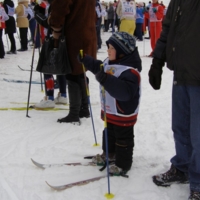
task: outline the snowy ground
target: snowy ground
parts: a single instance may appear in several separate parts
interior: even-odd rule
[[[20,52],[16,55],[6,55],[5,58],[0,60],[0,88],[1,92],[0,105],[0,136],[1,140],[0,145],[0,200],[76,200],[80,199],[85,200],[101,200],[105,199],[104,195],[108,192],[107,178],[82,186],[78,186],[59,192],[52,190],[44,181],[48,181],[53,184],[60,184],[107,174],[106,170],[99,172],[98,167],[72,166],[55,167],[44,170],[38,168],[33,165],[30,159],[33,158],[38,161],[46,163],[52,163],[84,161],[83,157],[87,155],[93,155],[101,152],[101,146],[94,147],[94,136],[91,122],[91,118],[87,119],[82,119],[82,125],[78,126],[56,123],[57,119],[66,116],[68,111],[64,110],[56,111],[43,111],[29,110],[28,114],[30,118],[26,117],[26,111],[4,110],[1,108],[26,107],[28,96],[28,90],[29,84],[23,83],[10,83],[2,80],[3,78],[29,81],[30,76],[30,72],[21,71],[17,66],[18,65],[26,69],[30,69],[32,54],[31,48],[26,52]],[[152,175],[168,170],[170,165],[169,160],[174,155],[174,145],[171,127],[171,98],[172,72],[165,68],[162,80],[162,86],[160,90],[156,91],[152,89],[148,82],[148,72],[151,62],[151,58],[142,57],[143,69],[141,74],[142,78],[142,95],[138,120],[135,126],[135,138],[134,159],[132,169],[128,172],[129,178],[113,177],[110,180],[110,192],[115,195],[114,200],[186,200],[189,194],[189,185],[174,185],[169,188],[158,187],[152,183]],[[100,108],[98,84],[92,74],[88,71],[87,75],[90,80],[90,91],[94,121],[97,138],[97,142],[101,145],[101,136],[104,125],[100,118]],[[39,84],[32,84],[31,89],[30,102],[38,102],[42,99],[44,95]],[[147,55],[151,52],[149,40],[137,43],[141,56]],[[112,33],[103,33],[102,37],[104,45],[98,54],[98,59],[104,59],[107,55],[105,41]],[[33,81],[40,81],[40,74],[37,72],[33,72]],[[34,61],[34,69],[36,66],[38,58],[38,53],[36,49]],[[8,50],[5,34],[4,39],[5,50]],[[17,35],[15,35],[18,49],[20,47]],[[58,89],[55,93],[57,96]]]

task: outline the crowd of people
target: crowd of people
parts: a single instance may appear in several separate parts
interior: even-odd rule
[[[162,27],[162,22],[166,13],[167,8],[161,0],[160,4],[158,0],[149,1],[147,5],[143,2],[138,2],[126,0],[116,1],[108,3],[103,1],[101,3],[102,16],[101,25],[104,32],[110,31],[111,32],[119,31],[123,31],[127,32],[132,35],[134,35],[137,39],[137,41],[143,41],[144,36],[147,32],[149,36],[144,39],[150,39],[151,46],[153,52],[157,39],[159,38]],[[152,52],[147,56],[152,57]]]
[[[200,79],[198,42],[200,5],[199,1],[171,0],[167,9],[161,1],[153,0],[147,4],[130,0],[120,0],[108,3],[97,0],[92,1],[78,0],[65,1],[61,0],[44,0],[38,4],[33,0],[18,0],[18,5],[15,9],[12,0],[5,0],[0,6],[0,58],[4,58],[5,54],[2,38],[2,29],[8,34],[11,44],[11,48],[7,53],[16,55],[16,47],[15,40],[13,35],[16,31],[15,19],[12,15],[16,14],[17,24],[19,31],[21,48],[17,50],[22,52],[28,49],[27,31],[29,26],[31,31],[31,39],[36,49],[41,46],[48,28],[50,27],[55,47],[63,29],[65,29],[66,43],[69,50],[68,55],[72,68],[72,73],[58,77],[60,88],[59,96],[54,100],[54,82],[53,75],[45,75],[46,97],[34,107],[54,107],[56,103],[66,103],[66,84],[68,84],[68,91],[70,108],[67,116],[57,120],[61,123],[80,123],[80,117],[91,117],[88,108],[88,97],[86,91],[90,80],[85,78],[85,72],[83,66],[94,74],[102,89],[100,93],[101,99],[101,118],[108,123],[102,134],[102,154],[98,154],[92,158],[92,162],[97,165],[106,165],[109,160],[109,170],[112,175],[125,176],[132,166],[132,160],[134,144],[134,126],[137,120],[141,92],[141,75],[142,65],[135,41],[143,41],[147,29],[152,50],[148,56],[153,58],[149,73],[149,83],[156,90],[160,89],[162,70],[166,63],[168,68],[174,72],[172,96],[172,126],[175,142],[175,155],[171,160],[171,168],[165,173],[153,176],[153,182],[159,186],[169,186],[174,183],[190,183],[190,195],[188,200],[200,200],[200,115],[199,91]],[[105,41],[108,48],[108,56],[104,61],[96,60],[96,55],[102,44],[101,35],[102,28],[106,32],[111,31],[112,35]],[[84,55],[79,53],[82,48]],[[106,137],[109,145],[106,145]],[[191,31],[186,31],[189,27]],[[192,56],[190,50],[193,49]]]

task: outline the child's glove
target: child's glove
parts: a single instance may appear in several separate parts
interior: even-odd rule
[[[107,78],[107,74],[102,70],[100,71],[95,75],[96,79],[100,84],[104,84]]]
[[[148,74],[149,76],[149,82],[152,87],[156,90],[160,89],[161,82],[162,68],[164,65],[164,61],[156,58],[153,58],[152,64]]]
[[[157,8],[154,8],[152,9],[154,13],[157,13]]]

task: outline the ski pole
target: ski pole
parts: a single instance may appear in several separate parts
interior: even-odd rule
[[[35,52],[35,43],[33,47],[32,59],[31,66],[30,75],[29,86],[28,95],[27,108],[26,117],[29,117],[30,118],[29,114],[28,116],[29,104],[30,98],[31,84],[32,79],[33,67],[34,58]]]
[[[87,95],[88,99],[88,103],[90,110],[92,123],[94,136],[95,142],[94,146],[99,146],[98,142],[97,144],[96,134],[95,130],[93,117],[91,105],[90,98],[89,87],[88,87],[86,75],[85,68],[84,64],[82,63],[83,72],[84,74],[84,78],[86,90]],[[83,56],[83,50],[80,50],[80,54],[82,58]]]
[[[103,103],[104,119],[104,132],[105,136],[104,139],[105,137],[106,151],[106,161],[107,171],[108,187],[108,193],[105,194],[105,197],[109,199],[111,199],[115,196],[111,193],[110,192],[110,183],[109,168],[108,152],[108,141],[107,128],[107,124],[106,109],[106,104],[105,89],[102,85],[101,87],[102,99]],[[103,69],[103,65],[101,63],[100,67],[101,71]]]

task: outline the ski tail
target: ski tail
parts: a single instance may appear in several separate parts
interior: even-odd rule
[[[48,182],[46,180],[46,184],[50,187],[55,190],[64,190],[75,186],[79,186],[88,184],[92,182],[97,181],[99,180],[108,177],[105,175],[101,176],[88,179],[86,179],[79,181],[63,185],[56,186],[52,185]]]

